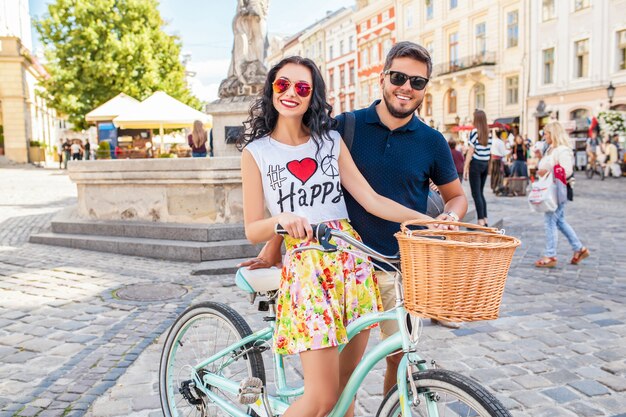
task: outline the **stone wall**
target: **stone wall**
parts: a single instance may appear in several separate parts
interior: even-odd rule
[[[78,191],[78,213],[81,218],[99,220],[128,220],[179,223],[243,223],[243,213],[240,162],[240,156],[235,157],[199,158],[102,160],[92,161],[70,161],[68,168],[70,179],[76,183]]]

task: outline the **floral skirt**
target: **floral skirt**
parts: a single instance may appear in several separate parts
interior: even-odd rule
[[[365,314],[383,311],[380,295],[371,264],[368,260],[345,252],[325,253],[313,250],[291,254],[293,249],[317,243],[285,236],[286,251],[277,304],[276,332],[274,339],[274,348],[277,353],[285,355],[341,345],[348,342],[346,327],[352,322]],[[360,239],[347,220],[325,222],[330,227],[344,231]],[[351,247],[346,243],[338,239],[334,243],[341,247]]]

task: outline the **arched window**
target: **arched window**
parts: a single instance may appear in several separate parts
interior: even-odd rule
[[[426,94],[424,98],[425,117],[426,116],[432,116],[433,112],[433,99],[431,94]]]
[[[485,109],[485,105],[486,101],[485,96],[485,87],[483,84],[479,83],[473,87],[473,108],[476,109]]]
[[[450,89],[447,94],[447,113],[449,114],[453,114],[457,112],[457,94],[455,90],[454,89]]]

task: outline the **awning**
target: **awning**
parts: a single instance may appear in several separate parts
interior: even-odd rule
[[[494,124],[499,123],[504,125],[519,124],[519,116],[514,116],[516,117],[509,117],[497,118],[494,122]]]
[[[85,119],[89,122],[100,122],[111,121],[119,115],[131,110],[140,103],[138,100],[123,93],[121,93],[85,115]]]

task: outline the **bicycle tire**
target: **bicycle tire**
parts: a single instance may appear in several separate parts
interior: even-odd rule
[[[469,378],[451,371],[443,370],[428,370],[413,373],[412,377],[416,384],[421,400],[417,407],[411,405],[412,416],[431,417],[425,406],[425,395],[438,394],[440,398],[437,402],[438,415],[444,415],[448,417],[472,416],[489,417],[511,417],[511,415],[505,408],[499,400],[482,386]],[[378,410],[377,417],[396,417],[401,415],[398,388],[396,384],[385,397]],[[412,395],[409,387],[409,394],[407,398],[412,402]]]
[[[238,340],[253,333],[248,324],[242,316],[229,306],[216,302],[204,302],[188,308],[176,319],[167,336],[160,359],[159,380],[159,391],[162,410],[165,417],[196,416],[200,417],[229,415],[207,401],[206,397],[198,390],[193,389],[194,399],[203,401],[201,405],[193,405],[188,402],[178,389],[184,381],[189,380],[191,366],[219,351]],[[246,377],[256,377],[261,379],[265,385],[265,372],[262,355],[259,351],[254,350],[249,352],[220,371],[230,377],[237,377],[237,380],[242,380]],[[241,405],[241,409],[256,417],[254,412],[246,406]],[[222,392],[224,397],[238,404],[232,395]],[[211,321],[215,322],[214,333],[210,326]],[[214,337],[209,336],[206,330],[210,330]],[[211,372],[216,372],[214,363]],[[202,326],[202,331],[198,330]]]

